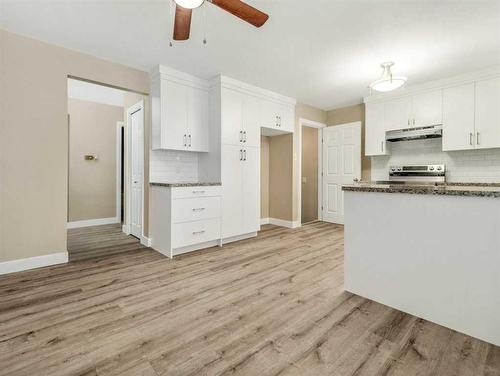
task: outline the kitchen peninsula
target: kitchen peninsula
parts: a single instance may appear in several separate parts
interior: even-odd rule
[[[345,290],[500,346],[500,184],[473,185],[455,184],[432,186],[380,184],[358,184],[343,187],[345,199]]]

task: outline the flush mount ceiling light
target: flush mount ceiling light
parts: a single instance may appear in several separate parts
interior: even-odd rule
[[[188,9],[192,9],[200,7],[203,4],[204,0],[174,0],[176,4],[177,4],[183,8]]]
[[[391,71],[391,67],[395,64],[392,62],[386,62],[381,64],[383,71],[381,76],[378,80],[374,81],[369,85],[370,89],[381,92],[386,92],[394,90],[402,86],[406,83],[407,79],[406,77],[398,76],[393,76]]]

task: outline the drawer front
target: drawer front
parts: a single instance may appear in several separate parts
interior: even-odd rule
[[[172,223],[178,223],[196,221],[205,219],[218,218],[220,217],[221,205],[221,197],[200,197],[198,198],[192,198],[174,199],[172,202]]]
[[[176,187],[172,188],[172,199],[181,198],[191,198],[202,197],[221,196],[221,186],[198,186],[194,187]]]
[[[191,222],[172,224],[172,244],[173,248],[178,248],[191,245],[210,241],[220,239],[220,219],[211,219],[205,220]]]

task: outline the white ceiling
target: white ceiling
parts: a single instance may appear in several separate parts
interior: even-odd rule
[[[330,109],[361,102],[362,96],[367,95],[367,85],[381,74],[379,63],[389,60],[397,62],[392,73],[408,76],[410,85],[500,64],[500,0],[437,1],[303,0],[248,0],[247,2],[269,14],[271,19],[261,28],[256,29],[210,4],[194,11],[191,38],[189,42],[177,43],[172,49],[168,44],[171,33],[170,0],[1,0],[2,4],[3,29],[148,71],[158,62],[207,79],[219,73],[296,98],[301,102],[325,109]],[[206,14],[208,45],[203,45],[203,8]]]

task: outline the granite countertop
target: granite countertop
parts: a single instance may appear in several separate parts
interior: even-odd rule
[[[221,182],[150,182],[149,184],[152,186],[174,187],[188,187],[207,186],[222,186]]]
[[[362,182],[351,185],[345,185],[341,188],[345,191],[362,192],[395,193],[418,194],[441,195],[461,196],[480,197],[493,197],[500,198],[500,183],[451,183],[432,185],[424,185],[412,184],[408,185],[402,184],[391,184],[387,182],[382,183],[372,182]]]

